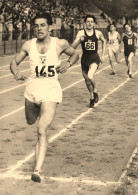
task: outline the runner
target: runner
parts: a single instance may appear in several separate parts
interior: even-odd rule
[[[26,41],[22,47],[20,53],[16,55],[14,59],[10,65],[10,69],[16,80],[24,80],[25,78],[19,71],[18,66],[28,54],[30,61],[31,74],[27,82],[25,93],[25,111],[27,123],[30,125],[34,124],[38,118],[38,138],[36,146],[36,165],[33,173],[31,179],[36,182],[41,182],[42,177],[41,176],[42,166],[43,166],[48,145],[48,134],[50,126],[53,122],[56,111],[57,102],[58,103],[62,101],[62,92],[61,87],[58,80],[58,73],[62,73],[66,72],[69,67],[76,63],[79,57],[76,51],[69,44],[66,40],[53,37],[49,36],[49,28],[52,23],[52,17],[48,14],[37,14],[33,20],[35,29],[36,37],[31,40]],[[70,56],[68,62],[61,64],[60,57],[62,53],[64,53],[69,56]]]
[[[121,39],[120,35],[116,30],[116,26],[114,22],[112,23],[108,26],[109,29],[108,36],[107,40],[108,48],[109,59],[112,71],[110,74],[111,75],[115,75],[115,71],[114,67],[113,56],[114,56],[117,63],[119,63],[119,59],[120,47]]]
[[[124,27],[124,31],[125,31],[122,35],[122,41],[124,44],[124,52],[126,64],[128,68],[127,74],[129,75],[129,78],[132,78],[132,59],[135,55],[136,50],[137,40],[138,36],[137,33],[133,32],[131,28],[131,25],[126,23],[123,27]]]
[[[72,45],[73,48],[77,48],[78,45],[81,44],[83,53],[81,59],[82,74],[85,80],[86,85],[90,94],[90,107],[91,109],[94,105],[94,104],[98,102],[99,98],[96,87],[95,76],[96,71],[98,68],[100,63],[104,61],[104,57],[105,49],[106,42],[103,35],[101,31],[97,30],[95,30],[94,26],[96,22],[96,18],[92,15],[87,15],[84,20],[86,28],[83,28],[85,29],[79,31]],[[102,42],[102,54],[101,58],[99,57],[98,52],[98,42],[99,38]]]

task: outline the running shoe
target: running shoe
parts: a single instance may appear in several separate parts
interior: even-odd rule
[[[133,75],[129,74],[129,78],[132,78],[132,76]]]
[[[94,106],[95,100],[94,99],[90,99],[90,108],[93,108]]]
[[[99,100],[99,98],[98,93],[94,92],[94,101],[96,104]]]
[[[31,180],[35,182],[41,183],[41,182],[43,178],[40,171],[36,170],[34,170],[34,172],[31,177]]]
[[[111,72],[113,73],[110,73],[110,75],[115,75],[115,72]]]

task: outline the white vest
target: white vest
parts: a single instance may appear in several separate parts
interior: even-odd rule
[[[118,46],[119,44],[118,37],[118,33],[116,30],[113,34],[109,32],[108,34],[109,44],[109,45],[114,46]]]
[[[53,37],[51,37],[51,43],[49,48],[47,52],[43,54],[39,53],[37,48],[36,45],[37,38],[33,38],[31,44],[31,46],[29,54],[29,59],[31,71],[30,79],[33,78],[52,78],[57,79],[58,77],[58,75],[55,68],[59,65],[60,65],[61,61],[58,56],[56,52],[56,44],[57,38]]]

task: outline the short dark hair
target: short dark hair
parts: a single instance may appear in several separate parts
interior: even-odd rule
[[[116,29],[116,23],[114,21],[107,26],[107,30],[110,31],[110,27],[113,25]]]
[[[115,28],[116,26],[116,24],[113,20],[113,22],[109,24],[109,28],[110,27],[113,25]]]
[[[96,20],[95,16],[93,15],[86,15],[84,19],[84,22],[86,22],[87,18],[93,18],[94,22],[97,23]]]
[[[43,18],[45,18],[47,21],[48,26],[49,25],[53,25],[51,24],[53,23],[51,15],[48,13],[37,13],[33,19],[33,24],[34,24],[36,19]]]
[[[124,30],[127,24],[128,25],[131,27],[132,26],[128,23],[125,23],[123,26]]]

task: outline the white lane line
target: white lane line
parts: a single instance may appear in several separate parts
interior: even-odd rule
[[[24,106],[21,107],[11,112],[0,117],[0,120],[9,116],[16,113],[17,112],[18,112],[24,109]]]
[[[25,83],[18,85],[8,89],[1,91],[0,94],[2,94],[10,91],[16,89],[25,85],[27,84]],[[78,68],[76,67],[80,66],[80,64],[78,65],[70,68],[74,69],[72,68]],[[69,88],[73,86],[74,84],[73,84],[68,87],[66,88]],[[74,83],[76,84],[78,83]],[[64,90],[64,89],[63,88],[63,90]]]
[[[2,69],[4,70],[0,70],[0,72],[6,72],[11,70],[6,70]]]
[[[112,185],[117,183],[119,182],[111,182],[107,181],[105,182],[93,180],[89,178],[84,178],[72,177],[68,178],[56,177],[49,177],[49,179],[59,182],[71,182],[84,183],[88,184],[92,185],[90,184],[97,185],[101,185],[99,186],[103,185],[102,186]]]
[[[6,66],[1,66],[0,69],[11,66],[9,65],[4,65]],[[29,61],[24,61],[19,64],[28,63],[29,63]],[[68,60],[66,59],[62,59],[64,60],[60,60],[63,61]],[[9,76],[8,74],[7,76]],[[12,74],[11,73],[11,75],[12,75]],[[6,76],[6,75],[5,74],[5,76]]]
[[[6,75],[0,76],[0,79],[3,78],[11,76],[13,76],[13,73],[12,75],[11,73]],[[21,71],[20,69],[20,72],[23,72],[31,70],[29,69],[31,68]],[[26,62],[21,62],[23,63],[30,62],[28,61],[24,61]],[[64,61],[68,59],[63,59],[65,60],[61,60]]]
[[[127,170],[130,166],[131,162],[132,164],[133,159],[138,152],[138,148],[136,147],[133,152],[130,158],[129,159],[129,160],[126,166],[126,170],[124,170],[124,171],[121,175],[118,181],[119,182],[121,182],[124,178],[127,172]],[[137,145],[138,145],[138,144],[137,143]]]
[[[2,58],[10,58],[16,56],[14,55],[4,55],[0,57],[0,58],[4,59]]]
[[[25,83],[18,85],[8,89],[6,89],[2,91],[0,91],[0,94],[2,94],[10,91],[16,89],[25,85],[27,84]],[[73,69],[76,68],[80,66],[80,64],[75,66],[74,66],[69,69]]]
[[[113,190],[114,193],[116,189],[116,188],[120,186],[122,184],[125,177],[127,173],[127,171],[133,161],[133,159],[136,155],[138,152],[138,142],[137,145],[132,154],[131,157],[130,157],[125,169],[119,178],[118,181],[115,186]],[[113,194],[112,194],[110,195],[115,195]]]
[[[13,74],[10,74],[6,75],[0,76],[0,79],[3,78],[10,76],[13,76]],[[25,72],[30,70],[30,68],[28,69],[20,71],[22,70],[19,71],[21,72]]]
[[[27,84],[25,83],[20,85],[7,89],[6,89],[0,92],[0,94],[2,94],[12,90],[16,89],[25,85]],[[71,67],[68,71],[69,71],[76,68],[80,66],[82,64],[77,64],[79,65],[75,65]],[[108,66],[103,69],[101,70],[106,70],[104,69],[111,67],[109,66]],[[31,69],[26,69],[28,70],[21,71],[19,72],[24,72],[29,70]],[[7,76],[7,75],[1,77],[3,77],[3,78]],[[96,75],[98,73],[97,71]],[[81,79],[80,83],[82,81]],[[106,55],[105,57],[107,57]],[[70,88],[69,86],[68,88]],[[101,72],[101,71],[100,70],[100,72]],[[12,75],[12,74],[11,73],[11,75]],[[71,86],[72,86],[72,85],[71,84]]]
[[[13,114],[22,110],[23,108],[24,110],[24,106],[20,107],[19,109],[15,110],[14,111],[0,117],[0,120]],[[62,91],[64,91],[70,88],[83,81],[85,79],[82,79],[64,88]],[[108,66],[104,68],[97,72],[96,74],[98,74],[106,69],[110,67],[111,66]],[[122,61],[125,59],[123,58],[121,61]]]
[[[7,89],[4,90],[0,92],[0,94],[2,94],[12,90],[16,89],[25,85],[26,85],[26,83],[22,83],[24,84],[21,84],[17,86]],[[71,67],[68,71],[69,71],[76,68],[80,66],[82,64],[77,64],[79,65],[75,65]],[[104,69],[102,69],[95,74],[99,74],[97,73],[100,72],[110,67],[111,66],[109,66],[105,67]],[[19,72],[24,72],[29,70],[31,69],[26,69],[28,70],[21,71]],[[7,76],[5,75],[6,76],[1,76],[3,77]],[[82,81],[81,79],[80,83]],[[71,88],[69,87],[68,87],[66,88]],[[105,57],[107,57],[106,55]],[[77,84],[77,83],[76,82],[76,84]],[[71,86],[72,86],[72,85],[71,84]]]
[[[45,180],[49,179],[53,181],[68,183],[70,182],[79,183],[83,183],[85,186],[85,184],[90,185],[105,186],[109,185],[120,184],[117,182],[107,181],[103,182],[101,181],[95,180],[92,178],[72,177],[45,177]],[[19,173],[14,173],[14,175],[9,175],[8,178],[12,178],[20,180],[30,180],[31,176],[30,178],[31,173],[30,175],[23,175]],[[3,176],[5,175],[0,175],[0,178],[4,179],[8,177]],[[44,184],[44,181],[42,181],[42,184]]]
[[[0,76],[0,79],[3,78],[10,76],[13,76],[13,74],[10,74],[6,75]],[[25,72],[30,70],[30,68],[25,70],[19,71],[21,72]]]
[[[70,72],[70,74],[81,74],[82,76],[82,73],[80,72]]]
[[[2,78],[8,77],[13,75],[11,74],[6,75],[0,76],[0,80]],[[24,63],[28,63],[30,61],[25,61],[21,62],[21,64]],[[7,65],[0,67],[0,68],[9,67],[9,65]],[[19,71],[21,72],[24,72],[30,70],[30,68],[23,71]],[[62,59],[61,61],[65,61],[68,60],[67,57],[66,59]],[[105,56],[106,57],[109,55]],[[78,51],[80,51],[79,49]]]
[[[54,135],[48,140],[50,144],[52,142],[61,136],[66,132],[75,124],[77,124],[77,122],[88,114],[93,110],[93,108],[89,108],[88,110],[82,113],[68,125],[64,128],[60,130],[60,132],[55,135]],[[29,155],[23,160],[18,161],[16,164],[17,165],[14,165],[8,168],[10,170],[5,173],[1,174],[0,177],[7,177],[11,176],[14,177],[14,171],[21,167],[22,165],[28,161],[33,157],[35,153],[34,152]],[[108,93],[100,100],[98,102],[94,107],[96,107],[103,102],[104,102],[105,99],[109,97],[108,96],[117,91],[120,87],[124,86],[127,82],[131,80],[132,79],[128,78],[127,79],[111,91]],[[138,71],[137,71],[132,75],[135,76],[138,72]]]
[[[5,66],[1,66],[0,69],[11,66],[9,65],[3,65]],[[30,61],[24,61],[22,62],[21,63],[21,64],[29,62]]]
[[[24,106],[21,107],[11,112],[0,117],[0,120],[9,116],[16,113],[17,112],[18,112],[24,109]],[[64,91],[70,88],[84,80],[85,79],[82,79],[64,88],[62,91]]]
[[[66,128],[62,129],[59,133],[53,136],[49,139],[49,142],[51,142],[59,137],[65,132],[69,129],[75,124],[82,118],[89,113],[92,109],[93,108],[89,108],[86,112],[84,112],[81,114],[69,124]],[[107,94],[100,100],[99,99],[98,103],[96,103],[94,107],[96,107],[100,104],[110,95],[116,91],[130,80],[130,78],[126,78],[128,79],[126,80],[117,87],[115,88]],[[133,74],[134,75],[136,75],[138,72],[138,71]]]
[[[25,85],[26,85],[26,83],[22,83],[24,84],[21,84],[17,86],[4,90],[0,92],[0,94],[2,94],[10,91],[16,89]]]
[[[13,114],[17,112],[22,110],[23,108],[24,110],[24,106],[22,107],[18,108],[20,109],[14,110],[14,111],[0,117],[0,120]],[[70,88],[83,81],[85,79],[82,79],[64,88],[62,91],[64,91]],[[110,67],[111,66],[108,66],[104,68],[97,72],[96,74],[98,74],[106,69]],[[11,89],[5,90],[1,92],[0,93],[1,94],[8,91],[12,90],[12,87]],[[14,87],[13,89],[20,87],[21,86],[16,86],[18,87]],[[122,60],[124,60],[123,58]]]

